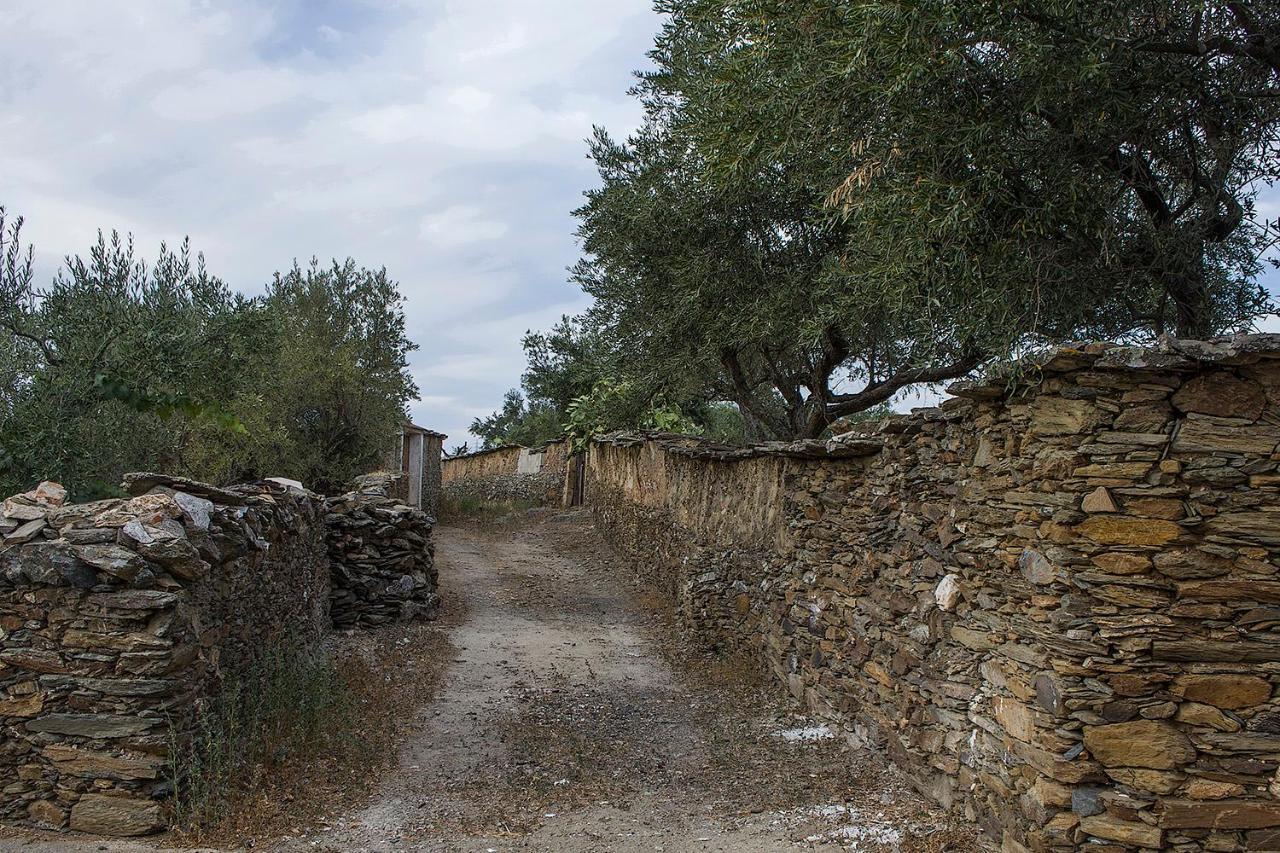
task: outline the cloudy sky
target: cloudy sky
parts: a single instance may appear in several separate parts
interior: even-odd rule
[[[624,134],[640,116],[625,93],[659,23],[647,0],[28,0],[4,4],[5,48],[0,55],[0,204],[25,217],[43,275],[52,275],[64,254],[85,251],[101,228],[132,232],[145,257],[188,234],[213,271],[234,287],[253,294],[295,258],[353,257],[365,266],[386,266],[406,294],[410,334],[420,345],[411,367],[423,394],[413,419],[463,441],[472,418],[490,412],[523,371],[520,335],[582,308],[586,300],[565,278],[577,251],[570,213],[594,178],[583,144],[594,123]]]
[[[0,54],[0,204],[26,217],[25,236],[35,244],[42,275],[51,275],[65,254],[87,250],[100,228],[130,231],[147,258],[188,234],[213,271],[234,287],[252,293],[295,258],[350,256],[366,266],[386,266],[406,294],[410,336],[421,345],[411,365],[423,396],[412,412],[416,421],[463,441],[472,417],[490,412],[522,373],[521,334],[584,307],[584,296],[566,281],[565,269],[577,256],[571,212],[595,177],[583,144],[594,122],[624,132],[639,120],[639,110],[625,94],[659,24],[648,0],[289,0],[274,3],[227,0],[34,0],[4,4],[5,48]]]

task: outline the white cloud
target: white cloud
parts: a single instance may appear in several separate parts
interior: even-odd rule
[[[478,113],[486,111],[493,103],[494,97],[489,93],[470,85],[457,88],[450,93],[447,99],[449,103],[466,113]]]
[[[514,22],[505,30],[503,34],[479,46],[462,50],[458,54],[458,58],[461,62],[468,63],[480,60],[484,60],[511,53],[527,46],[529,41],[526,29],[523,25]]]
[[[152,102],[152,110],[160,118],[184,122],[206,122],[223,121],[240,116],[248,116],[280,105],[304,92],[304,82],[294,72],[260,69],[228,71],[211,69],[200,71],[179,85],[167,86],[158,92]]]
[[[472,416],[494,409],[524,369],[519,339],[526,328],[543,328],[585,300],[564,279],[576,252],[570,214],[594,176],[582,153],[593,122],[626,133],[640,113],[625,93],[658,25],[648,0],[451,0],[427,4],[358,0],[323,5],[294,2],[267,5],[249,0],[179,0],[163,3],[20,0],[6,7],[6,48],[0,59],[1,204],[27,217],[26,235],[35,242],[42,275],[51,275],[63,254],[86,251],[100,228],[130,230],[146,256],[188,234],[216,273],[245,292],[259,292],[274,271],[297,259],[351,255],[364,264],[386,266],[406,294],[409,330],[421,346],[410,365],[423,393],[414,417],[463,441]]]
[[[420,238],[434,247],[443,248],[459,246],[470,243],[494,241],[506,234],[509,228],[504,222],[484,218],[483,212],[473,206],[455,205],[441,212],[430,214],[422,219],[419,230]]]

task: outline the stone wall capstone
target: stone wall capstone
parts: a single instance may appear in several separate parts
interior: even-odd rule
[[[171,737],[181,742],[201,699],[216,694],[222,681],[243,675],[265,651],[282,646],[314,650],[329,627],[329,573],[324,544],[323,504],[317,495],[273,481],[222,489],[163,475],[135,474],[125,477],[129,498],[66,506],[64,489],[50,483],[4,501],[0,527],[0,774],[5,780],[0,815],[4,820],[110,835],[139,835],[158,830],[166,823],[160,802],[170,790],[165,773]]]
[[[920,790],[976,820],[1004,850],[1280,850],[1280,488],[1280,336],[1254,335],[1205,342],[1168,340],[1154,349],[1095,344],[1064,347],[992,382],[958,383],[941,407],[890,420],[870,434],[733,449],[668,436],[620,435],[598,439],[589,452],[587,495],[599,526],[645,578],[668,592],[686,628],[712,645],[754,653],[788,691],[855,741],[881,750]]]
[[[353,491],[362,492],[378,493],[404,503],[408,501],[408,475],[403,472],[396,472],[385,470],[379,470],[356,477],[351,484]]]

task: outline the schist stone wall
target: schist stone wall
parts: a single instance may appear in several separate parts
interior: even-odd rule
[[[811,710],[882,752],[933,799],[963,811],[1007,850],[1277,850],[1280,842],[1280,555],[1280,337],[1259,335],[1207,342],[1169,342],[1151,350],[1094,344],[1063,348],[1022,368],[1018,378],[957,385],[942,407],[891,420],[869,435],[731,450],[672,437],[616,436],[597,441],[590,451],[587,493],[599,525],[645,577],[667,590],[688,628],[718,647],[750,651]]]
[[[125,477],[131,498],[65,506],[66,491],[51,482],[4,502],[0,516],[0,819],[109,835],[141,835],[161,829],[167,821],[161,804],[168,793],[168,750],[194,722],[199,701],[217,694],[223,681],[243,677],[265,653],[317,651],[329,627],[368,627],[435,615],[438,605],[429,516],[391,496],[396,478],[365,477],[350,494],[324,499],[292,481],[275,480],[223,489],[163,475],[135,474]]]
[[[442,493],[448,499],[475,498],[490,501],[510,501],[515,500],[545,503],[560,503],[571,445],[566,439],[534,448],[510,446],[444,459],[442,471]]]
[[[335,628],[371,627],[435,616],[439,603],[432,537],[433,518],[395,495],[396,478],[360,477],[356,491],[327,499],[325,520],[332,586],[332,620]]]
[[[167,794],[165,768],[171,736],[191,723],[198,700],[215,692],[223,679],[244,673],[264,648],[317,646],[329,626],[329,575],[323,524],[323,501],[310,493],[272,481],[226,489],[144,473],[126,478],[132,498],[64,506],[65,491],[51,483],[3,502],[0,566],[0,819],[112,835],[139,835],[160,829],[166,821],[159,801]]]

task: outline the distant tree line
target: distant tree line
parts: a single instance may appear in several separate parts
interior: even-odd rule
[[[0,493],[11,494],[45,478],[61,481],[80,499],[111,494],[126,470],[157,470],[223,483],[274,475],[293,477],[318,490],[331,490],[380,462],[417,391],[406,369],[407,354],[416,347],[406,337],[402,298],[386,271],[361,268],[351,261],[297,265],[274,275],[263,297],[249,298],[231,291],[185,243],[175,252],[163,246],[153,265],[138,259],[131,238],[101,235],[86,256],[71,256],[47,288],[34,282],[31,247],[23,244],[20,219],[6,220],[0,208]]]
[[[525,418],[550,423],[589,410],[591,425],[638,426],[666,411],[702,428],[708,405],[733,402],[747,437],[814,437],[920,383],[945,381],[1048,342],[1089,338],[1144,342],[1165,334],[1196,338],[1249,328],[1274,306],[1258,281],[1279,230],[1254,208],[1258,193],[1280,177],[1280,6],[1260,0],[855,0],[658,0],[665,22],[633,91],[644,107],[644,122],[624,141],[598,128],[588,150],[601,178],[577,213],[583,255],[571,278],[596,300],[588,312],[526,339]]]

